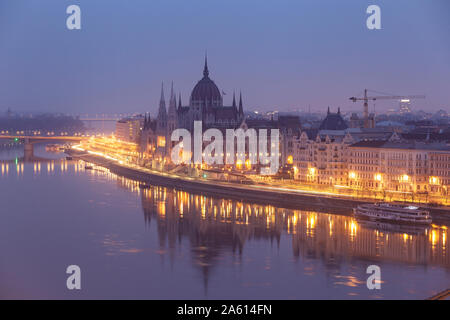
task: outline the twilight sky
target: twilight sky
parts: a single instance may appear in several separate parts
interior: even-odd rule
[[[166,84],[166,95],[173,79],[176,91],[181,93],[184,104],[188,103],[190,92],[202,75],[204,54],[207,49],[211,77],[226,94],[224,103],[231,104],[233,90],[242,90],[246,110],[308,110],[325,111],[328,105],[334,110],[339,106],[345,111],[362,109],[362,105],[349,102],[348,97],[360,94],[364,88],[395,94],[426,94],[428,99],[414,101],[413,108],[433,111],[443,108],[450,111],[450,0],[344,0],[122,0],[0,0],[0,113],[9,108],[19,112],[108,113],[157,112],[161,80]],[[366,8],[371,4],[378,4],[382,11],[382,30],[367,30],[366,25]],[[66,25],[66,8],[72,4],[80,5],[82,12],[82,30],[67,30]],[[375,104],[377,111],[398,106],[396,101]]]

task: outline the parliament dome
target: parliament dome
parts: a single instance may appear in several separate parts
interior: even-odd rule
[[[203,74],[203,78],[197,83],[192,91],[191,96],[191,103],[192,101],[203,103],[205,101],[214,105],[222,105],[222,97],[219,89],[215,83],[209,77],[209,72],[207,62],[205,58],[205,64]]]

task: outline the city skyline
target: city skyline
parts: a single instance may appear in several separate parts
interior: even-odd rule
[[[4,0],[0,2],[0,146],[1,234],[0,300],[91,300],[146,299],[169,318],[262,317],[297,312],[301,300],[450,299],[450,235],[450,41],[450,0],[281,0],[277,1],[137,0]]]
[[[96,3],[78,1],[82,11],[82,30],[69,31],[65,27],[67,0],[56,5],[52,0],[35,4],[20,2],[2,4],[2,12],[8,12],[8,17],[2,17],[0,39],[0,110],[12,109],[18,112],[42,111],[68,113],[98,113],[157,112],[161,81],[168,87],[173,80],[176,93],[182,95],[182,100],[188,102],[190,90],[200,75],[204,54],[208,52],[211,77],[225,93],[224,103],[231,104],[233,92],[242,92],[248,110],[308,111],[323,112],[329,105],[333,109],[340,108],[345,112],[362,110],[362,106],[347,99],[359,94],[366,88],[401,95],[426,94],[428,99],[412,102],[414,110],[436,111],[440,109],[448,110],[450,94],[446,88],[450,82],[450,45],[444,39],[450,27],[450,22],[444,20],[449,4],[444,1],[422,3],[418,1],[376,2],[382,9],[382,30],[368,30],[365,25],[367,1],[336,3],[325,1],[321,3],[284,1],[276,5],[230,2],[212,5],[197,0],[193,6],[179,1],[163,2],[138,2],[134,8],[115,1]],[[369,105],[379,111],[398,106],[395,101]],[[204,12],[203,19],[198,18],[198,12]]]

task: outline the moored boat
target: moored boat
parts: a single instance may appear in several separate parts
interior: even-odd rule
[[[377,203],[375,204],[363,204],[354,209],[354,213],[355,217],[372,221],[390,222],[403,224],[424,225],[431,225],[432,220],[429,212],[412,205],[406,205],[383,203]]]

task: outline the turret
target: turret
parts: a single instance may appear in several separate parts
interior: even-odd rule
[[[242,94],[240,91],[239,107],[239,114],[241,118],[242,120],[244,115],[243,106],[242,98]]]
[[[164,92],[164,86],[162,83],[161,90],[161,94],[159,108],[157,119],[157,131],[159,132],[163,132],[166,130],[167,126],[167,114],[165,101]]]
[[[172,83],[170,97],[169,107],[168,114],[168,133],[171,134],[171,133],[177,126],[177,116],[176,97],[173,88],[173,81]]]

